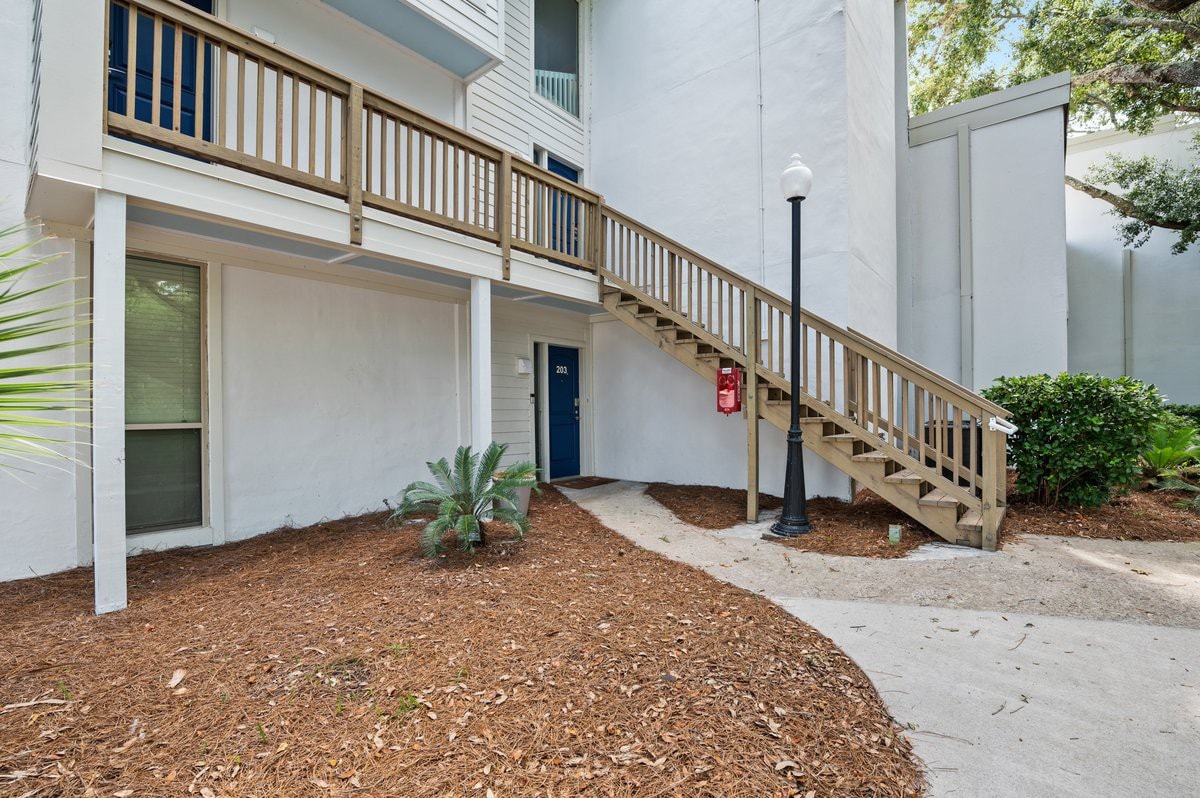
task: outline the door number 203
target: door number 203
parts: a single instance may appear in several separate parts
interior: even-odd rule
[[[555,373],[561,375],[568,375],[569,371],[567,366],[560,365],[556,366]]]

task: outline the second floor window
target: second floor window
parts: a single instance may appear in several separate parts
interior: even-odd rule
[[[578,0],[535,0],[534,80],[537,93],[574,116],[579,116],[579,17],[580,13]]]

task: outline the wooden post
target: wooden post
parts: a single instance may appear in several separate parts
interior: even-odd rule
[[[983,466],[982,487],[982,548],[987,551],[995,551],[997,547],[997,539],[1000,516],[998,503],[1001,487],[1000,483],[1004,476],[1004,469],[998,469],[998,464],[1005,462],[1001,458],[1004,433],[987,428],[988,416],[981,412],[981,424],[983,424],[982,461]]]
[[[745,292],[745,339],[743,348],[746,356],[746,407],[747,429],[747,522],[756,523],[759,517],[759,436],[758,432],[759,410],[758,369],[760,339],[758,302],[754,285],[750,283]]]
[[[607,240],[604,216],[604,202],[602,196],[596,203],[594,212],[595,222],[592,228],[594,260],[593,264],[597,279],[598,299],[602,301],[604,293],[604,278],[603,274],[607,256]]]
[[[511,274],[512,191],[512,158],[510,153],[506,151],[501,156],[500,172],[497,190],[497,231],[499,236],[502,258],[502,275],[504,280],[510,280]]]
[[[350,87],[349,100],[347,104],[346,134],[347,168],[346,173],[349,210],[350,214],[350,244],[362,245],[363,208],[362,203],[362,143],[363,133],[362,124],[363,106],[363,87],[357,83],[352,83]]]

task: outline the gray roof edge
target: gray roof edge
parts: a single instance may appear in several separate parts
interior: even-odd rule
[[[910,145],[924,143],[953,135],[959,125],[966,124],[973,129],[1070,104],[1071,75],[1068,71],[1053,75],[929,112],[909,119]]]

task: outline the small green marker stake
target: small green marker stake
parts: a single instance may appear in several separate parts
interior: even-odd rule
[[[901,541],[901,525],[897,524],[891,524],[888,531],[889,541],[891,545],[898,545]]]

